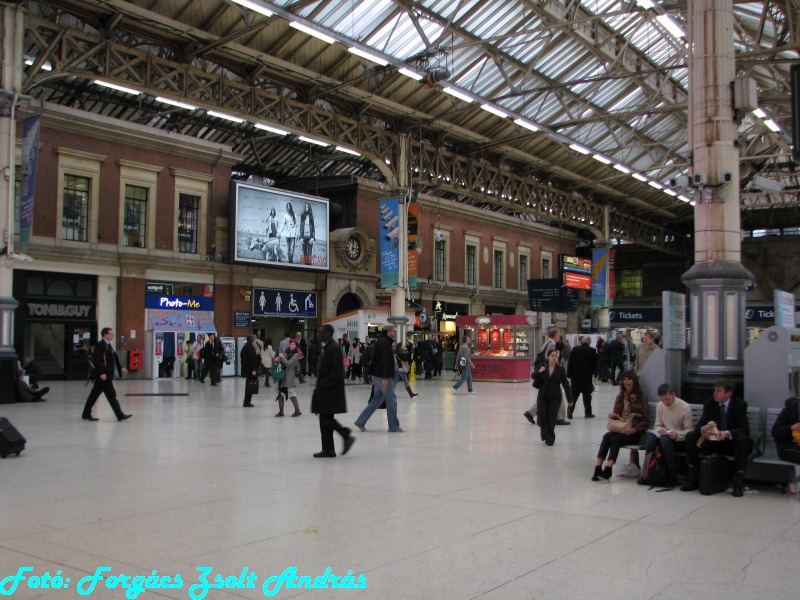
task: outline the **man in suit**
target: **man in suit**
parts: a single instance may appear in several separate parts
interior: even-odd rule
[[[341,349],[333,339],[334,329],[330,324],[323,324],[318,329],[318,339],[322,349],[317,371],[316,387],[312,395],[311,411],[319,416],[322,451],[314,454],[315,458],[336,457],[333,432],[337,431],[344,439],[343,455],[347,453],[355,441],[350,428],[344,427],[335,419],[334,415],[347,412],[344,378],[343,361],[343,355]]]
[[[209,333],[207,342],[204,347],[203,354],[203,359],[204,363],[203,372],[200,378],[200,382],[203,383],[207,374],[210,374],[211,382],[210,386],[216,386],[220,380],[221,360],[224,349],[221,342],[217,337],[215,333]]]
[[[733,396],[734,384],[728,379],[719,379],[715,381],[713,399],[705,402],[702,415],[695,429],[686,435],[687,460],[689,464],[689,480],[681,487],[681,491],[690,491],[698,488],[699,474],[699,452],[733,455],[735,470],[732,496],[737,497],[743,496],[743,478],[747,457],[751,449],[751,442],[747,412],[747,403],[743,400]],[[699,448],[696,443],[707,434]]]
[[[249,381],[255,381],[257,386],[258,380],[258,371],[260,363],[260,355],[257,348],[256,335],[247,335],[247,342],[242,348],[240,356],[241,360],[241,375]],[[246,382],[245,389],[245,394],[243,403],[243,407],[253,407],[252,400],[253,391]]]
[[[123,421],[128,419],[133,415],[123,413],[116,395],[116,391],[113,382],[116,370],[123,376],[127,373],[127,370],[121,367],[119,359],[113,348],[114,331],[107,326],[101,330],[102,339],[93,347],[92,358],[94,370],[94,384],[85,404],[82,415],[82,420],[93,421],[100,420],[92,416],[92,408],[101,394],[105,395],[118,420]]]
[[[593,418],[592,405],[592,395],[594,388],[592,380],[597,368],[598,361],[597,352],[590,344],[591,340],[590,336],[581,336],[579,345],[572,350],[568,363],[567,374],[570,379],[573,401],[568,407],[567,418],[572,419],[575,406],[579,395],[583,396],[583,401],[585,418]]]

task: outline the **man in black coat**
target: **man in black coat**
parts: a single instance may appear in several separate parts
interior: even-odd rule
[[[106,327],[101,330],[102,339],[94,346],[92,353],[92,359],[94,371],[94,385],[88,397],[83,410],[82,419],[89,421],[98,421],[99,419],[92,416],[92,408],[101,394],[105,395],[118,420],[123,421],[128,419],[133,415],[123,413],[120,406],[113,383],[116,369],[123,377],[128,371],[121,367],[119,359],[111,344],[114,337],[114,332],[110,327]]]
[[[593,376],[596,371],[598,362],[597,351],[590,346],[591,336],[581,336],[579,345],[571,351],[567,372],[570,379],[573,401],[568,409],[567,416],[572,420],[575,405],[579,396],[582,394],[585,418],[593,418],[592,406]]]
[[[620,385],[619,377],[624,369],[625,346],[622,333],[617,333],[615,339],[606,344],[606,349],[611,376],[611,381],[612,385]]]
[[[204,363],[203,372],[200,378],[200,382],[204,383],[206,375],[210,373],[211,382],[211,386],[216,386],[220,380],[221,360],[224,350],[221,342],[217,337],[215,333],[210,333],[203,350],[203,355]]]
[[[318,339],[322,349],[317,369],[317,377],[316,386],[312,395],[311,411],[319,416],[322,451],[314,454],[315,458],[336,457],[333,432],[337,431],[344,439],[343,455],[347,453],[355,441],[350,428],[344,427],[335,419],[334,415],[347,412],[345,389],[342,351],[333,340],[334,328],[329,324],[322,324],[318,330]]]
[[[371,362],[371,376],[373,384],[373,393],[368,405],[355,421],[355,425],[362,431],[366,431],[365,424],[377,408],[385,401],[389,432],[401,432],[405,431],[400,425],[397,415],[397,404],[394,390],[396,369],[395,351],[393,347],[396,334],[396,326],[392,324],[386,324],[383,328],[383,335],[375,344],[374,355]]]
[[[690,491],[699,488],[699,452],[733,455],[735,472],[732,496],[737,497],[743,496],[743,476],[748,455],[751,449],[751,442],[747,412],[747,403],[743,400],[733,396],[734,384],[728,379],[719,379],[715,381],[713,399],[705,402],[702,415],[694,431],[689,432],[686,437],[687,461],[689,465],[689,480],[681,487],[681,491]],[[702,440],[699,448],[697,444]]]
[[[255,381],[257,387],[258,381],[258,371],[260,363],[260,356],[256,344],[256,336],[252,335],[247,335],[247,342],[243,347],[240,354],[241,362],[241,375],[248,380],[245,386],[245,394],[243,403],[243,407],[253,407],[252,400],[252,396],[254,390],[250,381]]]

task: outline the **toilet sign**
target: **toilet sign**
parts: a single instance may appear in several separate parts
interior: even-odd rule
[[[317,293],[303,290],[285,290],[262,288],[254,288],[252,298],[252,316],[268,316],[298,318],[317,318]]]

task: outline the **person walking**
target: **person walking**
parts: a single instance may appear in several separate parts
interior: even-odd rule
[[[245,392],[243,403],[243,407],[253,407],[252,400],[252,395],[255,390],[257,394],[258,378],[258,370],[260,359],[257,347],[255,335],[247,335],[247,342],[243,347],[240,354],[241,362],[241,375],[246,379]],[[255,382],[254,386],[251,382]]]
[[[470,357],[471,353],[470,338],[464,334],[462,339],[462,343],[455,359],[458,366],[461,370],[461,375],[456,384],[451,387],[452,393],[457,394],[459,387],[466,382],[467,388],[469,394],[474,394],[473,387],[472,370],[475,366]]]
[[[585,418],[593,418],[592,405],[592,394],[594,390],[593,377],[597,367],[598,358],[596,350],[590,346],[591,336],[581,336],[579,345],[572,350],[570,359],[567,365],[567,374],[570,379],[573,402],[568,405],[567,417],[572,420],[575,406],[579,395],[583,397],[584,414]]]
[[[203,354],[204,367],[203,372],[200,378],[200,382],[204,383],[206,375],[210,374],[211,386],[216,386],[220,380],[221,360],[224,350],[221,341],[217,338],[215,333],[210,333],[207,341],[204,347]]]
[[[558,411],[562,401],[561,387],[562,388],[569,404],[572,402],[571,390],[565,369],[558,363],[560,352],[552,347],[546,355],[546,364],[540,367],[534,376],[533,385],[538,390],[537,399],[537,416],[539,420],[540,434],[542,440],[549,446],[553,446],[555,441],[555,428]]]
[[[548,354],[551,349],[557,349],[559,343],[561,339],[560,333],[556,327],[550,327],[547,332],[548,339],[543,346],[537,357],[541,356],[544,362],[539,364],[546,364]],[[562,399],[562,402],[558,410],[557,416],[556,425],[570,425],[570,421],[566,419],[566,401]],[[538,408],[538,402],[534,402],[533,405],[522,414],[531,424],[535,425],[535,420]],[[538,369],[531,373],[531,378],[534,379]]]
[[[313,339],[308,346],[308,354],[307,358],[308,364],[308,375],[313,377],[317,376],[319,357],[320,359],[319,344],[317,340]]]
[[[270,384],[270,371],[276,356],[273,346],[273,341],[271,337],[267,337],[262,346],[261,355],[261,362],[266,372],[264,386],[265,388],[269,388]]]
[[[303,337],[302,332],[298,331],[295,338],[297,343],[297,347],[299,352],[299,370],[298,379],[300,384],[305,383],[305,377],[307,372],[306,361],[306,357],[308,346],[306,339]]]
[[[195,336],[192,340],[187,340],[187,349],[186,353],[187,357],[187,380],[199,379],[199,355],[202,345],[199,341],[198,337]]]
[[[115,388],[113,383],[115,372],[119,372],[122,377],[127,373],[127,369],[122,368],[118,356],[111,345],[115,335],[113,329],[105,326],[101,331],[101,339],[93,348],[92,357],[94,372],[94,385],[86,401],[82,415],[82,420],[93,421],[100,420],[92,415],[92,410],[101,393],[105,395],[119,422],[131,418],[132,414],[125,414],[122,410],[116,394]]]
[[[356,379],[360,380],[362,375],[361,361],[362,359],[363,346],[360,342],[357,336],[353,340],[347,357],[350,363],[350,380],[355,381]]]
[[[300,410],[298,400],[296,394],[297,379],[295,373],[295,368],[300,360],[299,350],[297,346],[296,340],[292,339],[289,343],[288,347],[285,353],[279,353],[276,359],[284,365],[286,374],[285,379],[281,382],[276,382],[276,387],[278,387],[278,394],[279,412],[274,416],[279,417],[284,417],[284,403],[286,396],[292,402],[294,409],[294,413],[290,416],[298,418],[302,414]]]
[[[395,357],[396,361],[396,372],[394,382],[395,386],[397,382],[403,382],[406,390],[410,398],[418,396],[419,394],[412,391],[408,377],[408,373],[410,372],[410,355],[404,342],[400,342],[397,346]]]
[[[396,325],[387,324],[383,326],[383,335],[375,344],[374,354],[370,368],[372,383],[372,396],[367,406],[354,422],[361,432],[366,431],[365,424],[376,410],[385,400],[389,432],[401,432],[405,431],[400,425],[397,415],[397,404],[394,392],[394,382],[396,367],[393,345],[396,334]]]
[[[331,458],[336,456],[333,435],[334,430],[340,434],[344,441],[342,455],[346,455],[356,440],[350,428],[344,427],[335,419],[335,414],[341,414],[347,412],[344,378],[344,373],[342,367],[342,354],[337,344],[333,340],[334,328],[329,324],[323,324],[318,328],[317,335],[322,348],[321,356],[318,364],[316,385],[312,395],[311,408],[312,413],[318,414],[319,419],[322,450],[312,455],[316,458]]]

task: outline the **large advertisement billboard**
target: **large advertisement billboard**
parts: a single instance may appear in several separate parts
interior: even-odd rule
[[[329,201],[323,198],[240,182],[233,182],[231,188],[233,233],[231,255],[234,262],[244,262],[267,266],[276,266],[315,270],[329,270]]]

